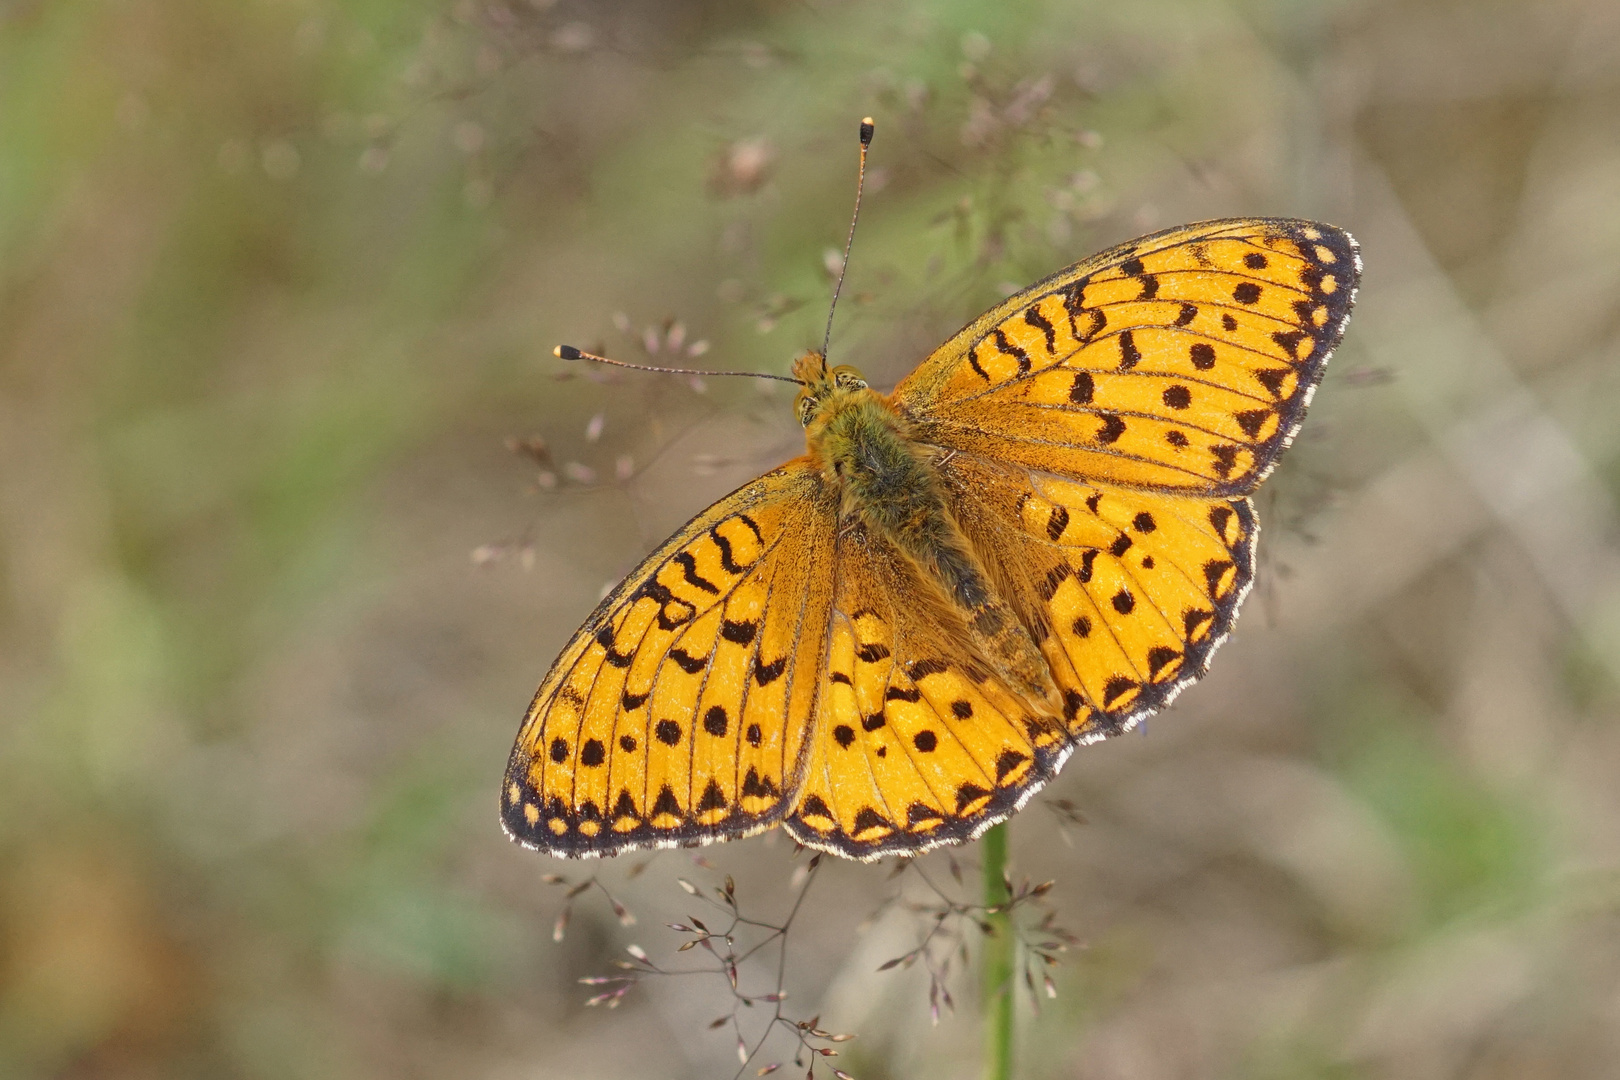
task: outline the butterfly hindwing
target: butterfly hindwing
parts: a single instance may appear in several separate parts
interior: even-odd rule
[[[918,851],[971,837],[1012,812],[1051,776],[1065,736],[1057,720],[1040,716],[975,657],[956,617],[934,605],[931,592],[904,556],[860,524],[850,524],[840,536],[837,557],[837,582],[823,676],[803,786],[785,827],[804,844],[858,859]]]
[[[539,688],[514,747],[503,790],[502,822],[516,840],[555,854],[578,856],[737,837],[768,827],[782,817],[801,770],[802,744],[815,701],[830,599],[837,508],[816,471],[800,458],[739,489],[689,522],[624,580],[576,634]]]
[[[1142,717],[1166,705],[1181,688],[1203,675],[1213,651],[1226,637],[1253,579],[1257,524],[1248,498],[1213,499],[1141,491],[1068,479],[958,453],[941,469],[958,521],[998,574],[1002,589],[1038,641],[1064,699],[1068,738],[1084,744],[1126,730]]]
[[[1089,258],[1015,295],[952,337],[898,386],[892,400],[914,423],[918,440],[1044,470],[1140,488],[1218,496],[1246,495],[1264,478],[1294,434],[1330,354],[1342,335],[1360,275],[1359,254],[1350,235],[1329,225],[1286,219],[1238,219],[1201,223],[1145,237]]]

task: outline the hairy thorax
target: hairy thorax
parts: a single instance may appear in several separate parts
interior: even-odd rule
[[[798,402],[811,455],[827,480],[840,491],[843,519],[857,520],[905,554],[919,574],[958,615],[977,652],[1012,686],[1034,702],[1047,702],[1056,713],[1058,697],[1050,672],[1027,628],[995,590],[983,562],[948,510],[937,463],[937,450],[912,440],[907,422],[850,367],[827,369],[818,354],[810,353],[796,363],[794,372],[807,382]]]

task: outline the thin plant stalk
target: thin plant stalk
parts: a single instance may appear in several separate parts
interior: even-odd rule
[[[1016,944],[1007,907],[1010,897],[1006,886],[1007,824],[1003,822],[992,827],[980,840],[984,903],[989,911],[986,918],[990,931],[983,944],[981,997],[985,1022],[985,1080],[1011,1080],[1014,1038],[1014,1001],[1013,984]]]

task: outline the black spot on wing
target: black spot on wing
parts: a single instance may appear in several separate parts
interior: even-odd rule
[[[938,811],[921,802],[914,802],[907,808],[907,828],[914,828],[919,825],[931,821],[941,821],[945,816]]]
[[[1050,601],[1064,580],[1073,572],[1067,563],[1059,563],[1050,570],[1037,586],[1043,602]]]
[[[1008,775],[1030,758],[1026,755],[1013,749],[1005,749],[998,757],[996,764],[996,781],[998,785],[1003,784]]]
[[[873,807],[863,807],[856,815],[853,824],[853,835],[857,837],[864,833],[877,829],[892,830],[894,825],[881,815]]]
[[[711,594],[718,595],[719,588],[697,573],[696,560],[692,553],[688,551],[684,551],[677,554],[673,560],[683,568],[683,577],[690,584]]]
[[[1150,679],[1157,680],[1164,668],[1181,657],[1181,651],[1167,646],[1157,646],[1149,650],[1147,657]]]
[[[1223,594],[1222,583],[1228,573],[1235,569],[1235,564],[1229,560],[1208,560],[1203,567],[1208,593],[1212,597],[1218,597]]]
[[[1070,515],[1066,506],[1058,505],[1054,509],[1048,521],[1047,532],[1049,539],[1055,543],[1061,538],[1070,521]]]
[[[1040,311],[1037,306],[1031,306],[1024,311],[1023,316],[1025,322],[1032,327],[1042,332],[1045,338],[1047,353],[1056,354],[1055,327]]]
[[[956,794],[956,813],[960,815],[971,805],[989,797],[991,792],[973,783],[964,783],[958,786]]]
[[[725,640],[735,643],[745,645],[752,641],[758,629],[758,621],[748,620],[722,620],[721,635]]]
[[[1135,680],[1122,676],[1114,676],[1104,687],[1103,709],[1109,708],[1124,695],[1137,688],[1138,684]]]
[[[741,574],[745,568],[734,563],[732,547],[730,541],[719,532],[718,525],[709,530],[710,537],[720,550],[720,559],[722,567],[728,574]]]
[[[812,793],[805,798],[800,808],[800,815],[806,817],[817,817],[827,819],[831,821],[835,820],[826,803],[817,795]]]
[[[672,789],[669,785],[665,784],[661,789],[653,804],[652,813],[654,817],[667,814],[677,817],[683,816],[681,809]]]
[[[1287,368],[1271,368],[1254,371],[1254,377],[1275,397],[1282,397],[1282,388],[1293,373]]]
[[[1134,332],[1128,329],[1121,332],[1118,337],[1121,355],[1119,370],[1128,371],[1135,367],[1142,359],[1142,355],[1134,340]]]
[[[745,776],[741,791],[742,796],[761,798],[778,796],[779,792],[773,780],[769,777],[761,778],[755,766],[750,766]]]
[[[689,674],[695,674],[706,666],[708,661],[707,657],[695,657],[678,647],[669,650],[667,657],[674,662],[685,672]]]
[[[1104,425],[1095,436],[1096,442],[1107,445],[1117,441],[1125,432],[1127,425],[1123,418],[1115,414],[1109,413],[1102,414]]]
[[[1027,353],[1020,347],[1010,342],[1002,330],[998,327],[994,332],[994,337],[997,348],[1006,354],[1014,357],[1018,365],[1018,372],[1020,376],[1027,374],[1031,368],[1031,362]]]
[[[696,807],[698,813],[724,809],[727,805],[727,801],[716,780],[710,779]]]
[[[680,812],[680,804],[676,800],[676,793],[665,783],[658,791],[658,798],[653,799],[653,818],[658,818],[659,814],[671,814],[677,818],[685,815]]]
[[[1272,411],[1268,409],[1258,409],[1254,410],[1245,410],[1234,414],[1234,418],[1238,423],[1240,428],[1251,438],[1257,437],[1266,420],[1272,416]]]
[[[634,653],[618,653],[614,647],[614,634],[611,628],[604,625],[598,632],[595,641],[605,649],[605,659],[612,666],[622,669],[628,667],[634,658]]]
[[[1272,340],[1285,350],[1290,358],[1297,358],[1298,345],[1309,336],[1305,331],[1298,330],[1280,331],[1272,333]]]

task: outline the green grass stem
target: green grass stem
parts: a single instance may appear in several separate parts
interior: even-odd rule
[[[982,960],[982,999],[985,1024],[985,1080],[1011,1080],[1014,1036],[1014,1003],[1013,984],[1016,942],[1013,935],[1010,917],[1005,907],[1010,898],[1006,885],[1007,823],[1003,822],[990,829],[981,840],[984,904],[993,911],[985,917],[992,932],[985,939]]]

